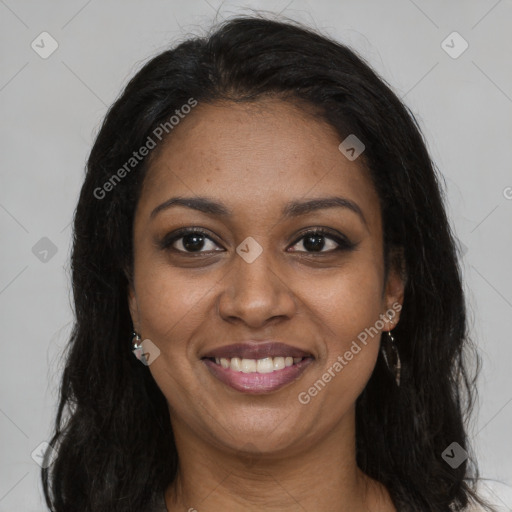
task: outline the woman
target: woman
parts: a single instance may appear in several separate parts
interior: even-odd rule
[[[296,511],[464,511],[481,502],[475,492],[476,467],[469,457],[465,421],[473,402],[473,382],[462,361],[467,345],[465,306],[456,251],[435,172],[414,116],[363,60],[346,47],[294,23],[241,16],[226,22],[208,37],[189,40],[149,61],[133,78],[108,113],[91,153],[75,217],[72,265],[76,320],[72,334],[52,444],[59,452],[54,464],[42,473],[47,504],[52,511]]]

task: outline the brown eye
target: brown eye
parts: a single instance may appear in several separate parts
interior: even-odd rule
[[[159,245],[163,249],[171,249],[179,253],[198,253],[215,251],[216,243],[209,237],[205,231],[195,228],[187,228],[173,233],[165,237]]]
[[[304,232],[299,239],[293,244],[295,245],[302,241],[303,246],[306,250],[292,251],[295,252],[328,253],[341,250],[349,250],[354,248],[355,244],[351,242],[343,236],[336,235],[325,229],[321,228]],[[330,243],[325,243],[327,239]],[[322,250],[326,248],[328,250]]]

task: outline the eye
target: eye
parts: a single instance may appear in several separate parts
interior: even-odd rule
[[[215,249],[208,248],[208,240],[212,246],[216,246],[211,237],[210,238],[204,230],[197,228],[184,228],[172,233],[172,234],[165,237],[159,244],[162,249],[171,249],[179,253],[191,254],[195,253],[210,252]],[[206,247],[206,250],[201,250]]]
[[[218,246],[208,234],[207,232],[199,228],[183,228],[166,236],[158,245],[163,249],[170,249],[177,253],[188,254],[214,252],[222,252],[223,249],[216,251],[214,246]],[[323,253],[331,253],[336,251],[349,250],[354,248],[356,244],[352,243],[345,237],[339,234],[335,234],[324,228],[315,228],[302,233],[300,237],[293,243],[294,247],[301,241],[305,250],[293,250],[290,252]],[[325,240],[329,240],[331,242],[326,244]]]
[[[354,249],[355,245],[342,235],[332,233],[328,230],[324,228],[315,228],[302,233],[300,238],[296,240],[295,245],[301,242],[306,251],[296,250],[291,252],[304,252],[313,253],[317,252],[330,253],[337,251]],[[325,240],[330,240],[330,244],[326,244]],[[328,250],[322,250],[327,247]]]

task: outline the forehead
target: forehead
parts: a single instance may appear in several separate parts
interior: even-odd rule
[[[371,216],[377,213],[378,197],[362,160],[349,161],[338,149],[341,140],[335,129],[299,105],[272,98],[250,103],[227,102],[210,104],[200,104],[173,129],[169,138],[164,140],[148,170],[138,208],[149,215],[149,210],[173,196],[209,196],[231,206],[233,210],[250,208],[253,213],[277,213],[285,202],[307,197],[342,196],[354,201]]]

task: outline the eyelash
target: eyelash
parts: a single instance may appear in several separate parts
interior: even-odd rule
[[[331,254],[340,251],[348,251],[354,249],[357,244],[353,243],[343,236],[333,234],[330,230],[323,228],[314,228],[301,233],[300,237],[296,239],[292,246],[295,245],[303,239],[309,236],[322,236],[330,239],[339,244],[337,248],[327,251],[292,251],[295,252],[309,254]],[[171,250],[178,254],[196,256],[210,253],[210,251],[189,252],[176,249],[172,247],[175,242],[188,235],[193,234],[197,234],[202,235],[214,243],[216,243],[208,234],[207,232],[200,228],[183,228],[164,237],[158,246],[163,250]],[[221,251],[212,251],[215,252],[223,252]]]

